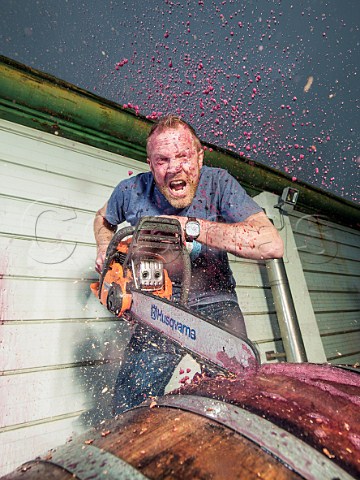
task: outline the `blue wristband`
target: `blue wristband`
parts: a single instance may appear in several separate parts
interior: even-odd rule
[[[190,253],[190,259],[193,260],[197,258],[201,252],[201,248],[202,248],[200,243],[196,241],[193,241],[192,244],[192,249]]]

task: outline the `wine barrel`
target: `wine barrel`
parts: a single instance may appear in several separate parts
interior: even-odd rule
[[[199,377],[192,383],[171,394],[147,402],[107,422],[40,458],[24,464],[3,479],[77,479],[84,480],[100,478],[115,479],[230,479],[333,479],[346,480],[360,477],[360,419],[359,414],[360,386],[358,374],[327,366],[279,364],[262,366],[256,371],[247,371],[241,376],[230,378],[223,377],[207,378]]]
[[[195,395],[223,401],[240,406],[247,411],[266,419],[305,443],[343,469],[355,478],[360,478],[360,379],[359,370],[343,367],[335,367],[328,364],[321,365],[308,363],[297,364],[282,363],[278,364],[264,364],[256,371],[248,369],[243,374],[232,379],[221,378],[205,379],[186,386],[180,390],[182,395]],[[307,462],[308,458],[299,457],[297,471],[301,462]],[[346,478],[341,474],[330,478]],[[326,478],[322,475],[314,478]]]

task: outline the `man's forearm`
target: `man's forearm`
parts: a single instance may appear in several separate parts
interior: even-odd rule
[[[107,205],[106,203],[96,214],[94,221],[94,234],[96,242],[97,248],[97,255],[95,265],[95,269],[100,273],[102,269],[105,258],[106,251],[109,244],[113,236],[116,229],[106,219],[105,217]]]
[[[258,213],[249,217],[246,221],[233,224],[214,222],[197,218],[200,224],[200,234],[197,241],[209,247],[225,250],[230,253],[240,257],[258,260],[262,259],[281,258],[283,255],[283,243],[278,232],[264,213]],[[186,217],[176,217],[180,222],[184,231],[187,219]]]
[[[246,221],[233,224],[228,224],[199,220],[201,227],[201,232],[198,241],[211,247],[223,249],[230,253],[240,257],[259,260],[262,259],[281,258],[283,255],[283,243],[276,229],[264,214],[259,213],[251,216]]]
[[[107,202],[101,209],[99,209],[96,213],[94,221],[94,234],[96,242],[98,249],[103,247],[103,246],[107,247],[113,235],[115,230],[111,224],[106,220]]]
[[[97,214],[94,221],[94,234],[98,250],[101,249],[106,249],[114,234],[114,230],[106,220],[103,216]]]

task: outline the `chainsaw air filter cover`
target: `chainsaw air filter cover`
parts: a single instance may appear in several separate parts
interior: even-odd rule
[[[164,288],[164,270],[163,261],[159,258],[140,258],[133,262],[132,263],[134,280],[136,288],[147,291],[155,291]]]

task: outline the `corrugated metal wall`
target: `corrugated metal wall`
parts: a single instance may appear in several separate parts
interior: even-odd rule
[[[0,124],[0,196],[1,208],[0,247],[2,253],[0,263],[0,359],[1,365],[0,388],[0,443],[1,459],[0,474],[11,470],[21,463],[47,450],[65,442],[73,432],[78,432],[111,413],[111,394],[124,346],[128,338],[127,326],[110,315],[90,293],[89,283],[97,278],[93,270],[95,251],[92,226],[95,211],[102,206],[119,180],[146,169],[143,163],[39,131],[2,120]],[[234,258],[233,268],[237,278],[240,302],[244,311],[250,337],[258,343],[263,361],[267,350],[282,350],[281,341],[264,264]]]
[[[294,212],[290,218],[292,227],[303,268],[312,303],[326,355],[328,361],[335,364],[345,364],[352,365],[360,362],[360,232],[355,230],[338,225],[321,216],[317,217]]]
[[[92,224],[95,211],[102,206],[119,179],[144,168],[142,163],[3,121],[1,125],[0,155],[1,183],[0,192],[1,210],[0,245],[1,251],[0,284],[1,326],[0,429],[1,473],[51,447],[64,442],[75,431],[81,431],[84,422],[77,420],[80,415],[97,418],[110,413],[111,391],[118,368],[124,343],[127,338],[127,327],[121,322],[115,321],[90,293],[89,283],[97,277],[93,269],[95,254]]]

